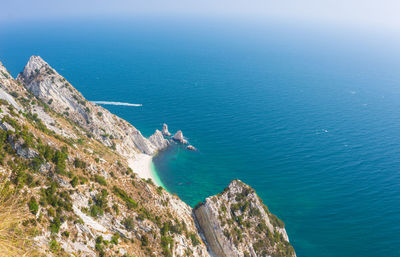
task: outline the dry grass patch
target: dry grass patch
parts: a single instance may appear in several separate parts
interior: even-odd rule
[[[26,207],[22,201],[20,201],[18,195],[9,182],[4,179],[0,179],[0,256],[33,256],[33,248],[31,242],[22,225],[22,221],[29,217],[29,214]]]

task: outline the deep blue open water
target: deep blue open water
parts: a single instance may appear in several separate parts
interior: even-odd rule
[[[59,21],[16,24],[0,24],[0,59],[15,76],[21,70],[31,54],[40,55],[90,100],[115,101],[143,104],[143,107],[103,106],[131,122],[147,137],[165,121],[173,132],[181,128],[184,134],[200,151],[190,152],[178,147],[173,147],[155,157],[154,162],[159,176],[166,187],[192,206],[206,197],[220,192],[235,177],[254,187],[271,211],[284,220],[290,238],[299,257],[400,256],[400,41],[385,34],[347,30],[342,28],[308,26],[271,23],[265,25],[234,22],[133,19],[115,22]]]

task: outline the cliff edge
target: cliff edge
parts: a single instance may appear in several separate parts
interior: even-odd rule
[[[218,257],[277,256],[296,256],[293,248],[290,244],[283,222],[270,212],[252,188],[239,180],[233,180],[223,193],[208,198],[202,203],[195,207],[194,212],[197,221],[201,229],[212,254]]]

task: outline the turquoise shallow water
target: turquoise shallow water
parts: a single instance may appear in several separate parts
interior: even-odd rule
[[[142,20],[107,22],[64,21],[26,24],[0,24],[0,58],[15,76],[33,53],[44,58],[90,100],[118,101],[143,104],[143,107],[103,106],[132,123],[148,137],[165,121],[173,132],[180,128],[199,152],[190,152],[175,146],[159,154],[153,161],[163,185],[191,205],[221,191],[233,178],[238,178],[254,187],[273,213],[285,221],[288,233],[299,257],[368,256],[400,256],[400,71],[400,53],[399,42],[381,35],[327,28],[273,24],[266,25],[213,22],[152,21]]]

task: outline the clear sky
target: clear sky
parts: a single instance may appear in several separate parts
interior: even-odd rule
[[[317,23],[325,23],[354,26],[360,26],[396,30],[400,30],[400,0],[195,0],[87,0],[0,0],[0,21],[19,21],[35,19],[74,18],[82,17],[95,18],[107,17],[107,18],[131,16],[189,16],[243,19],[267,19],[282,20],[290,22],[303,21]]]

